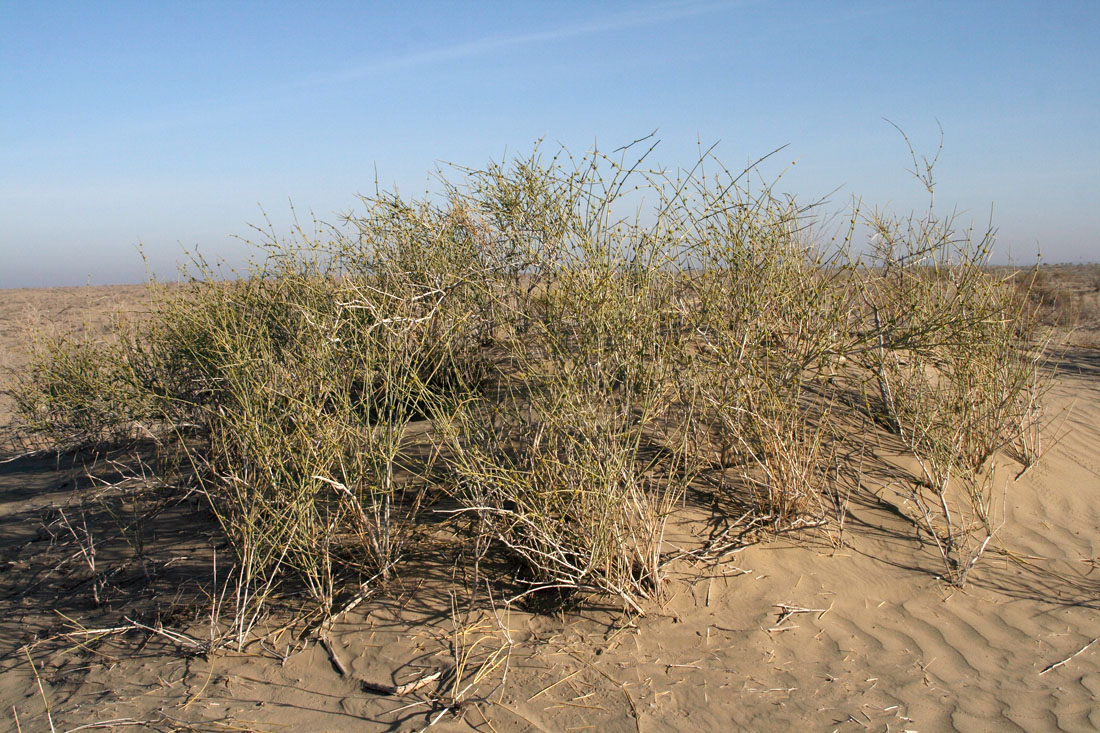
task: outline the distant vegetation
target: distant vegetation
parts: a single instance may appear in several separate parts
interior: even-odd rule
[[[854,210],[834,237],[816,211],[750,182],[756,170],[731,171],[709,156],[675,175],[646,169],[647,152],[637,144],[610,156],[532,155],[480,170],[464,170],[429,200],[378,193],[341,226],[266,237],[247,275],[228,279],[200,260],[182,285],[156,285],[150,316],[123,326],[109,344],[64,336],[40,339],[13,389],[23,430],[63,450],[131,442],[155,446],[153,465],[170,491],[198,490],[207,498],[233,554],[233,591],[224,599],[224,639],[243,642],[267,606],[294,590],[325,619],[397,570],[420,542],[445,541],[477,572],[510,589],[506,600],[553,606],[597,593],[638,611],[661,594],[669,563],[683,555],[715,556],[748,526],[771,532],[813,527],[842,544],[848,496],[859,484],[865,457],[887,444],[915,465],[898,507],[940,553],[945,581],[960,585],[998,530],[1002,510],[990,463],[999,452],[1028,465],[1038,457],[1045,354],[1039,313],[1046,285],[1032,275],[1000,275],[986,266],[993,233],[974,238],[934,209],[904,217]],[[703,508],[721,528],[694,548],[671,545],[670,527]],[[916,171],[931,193],[931,164],[914,158]],[[648,207],[626,219],[622,212],[641,201]],[[852,243],[865,228],[873,234],[864,247]]]

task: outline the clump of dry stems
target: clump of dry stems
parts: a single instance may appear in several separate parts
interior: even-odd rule
[[[864,442],[868,416],[894,435],[920,466],[906,493],[912,517],[940,550],[947,580],[960,585],[998,528],[990,460],[1002,448],[1035,460],[1045,371],[1034,302],[1016,280],[999,279],[986,268],[993,232],[976,241],[934,210],[904,219],[854,210],[840,234],[826,238],[818,211],[752,183],[756,168],[731,173],[708,153],[688,171],[653,170],[637,143],[610,155],[529,157],[464,173],[433,199],[416,201],[383,192],[363,199],[365,210],[334,227],[295,228],[289,241],[267,231],[248,274],[227,278],[198,258],[182,287],[156,290],[151,314],[108,346],[63,336],[37,343],[32,365],[13,389],[24,426],[67,448],[155,435],[166,474],[205,493],[235,558],[225,638],[243,643],[269,603],[289,584],[306,592],[322,618],[394,571],[424,524],[441,513],[468,517],[469,534],[455,539],[510,557],[514,600],[608,593],[636,612],[661,592],[670,555],[665,530],[699,478],[758,522],[780,529],[837,520],[839,449]],[[852,241],[864,224],[873,232],[869,251],[855,253]],[[918,174],[932,193],[932,160]]]

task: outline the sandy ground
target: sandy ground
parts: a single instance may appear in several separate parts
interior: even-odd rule
[[[419,730],[434,722],[436,730],[658,731],[669,730],[1068,730],[1100,730],[1100,641],[1100,599],[1100,349],[1070,347],[1046,410],[1053,422],[1043,459],[1017,480],[1018,466],[1004,460],[1007,517],[998,542],[975,569],[964,592],[936,580],[938,558],[896,509],[886,464],[868,472],[865,489],[851,498],[842,549],[811,532],[744,547],[713,563],[680,566],[664,603],[625,624],[618,609],[589,606],[563,614],[539,615],[495,607],[475,579],[458,577],[448,558],[424,556],[387,588],[347,614],[331,633],[329,645],[348,673],[341,674],[322,644],[277,629],[240,651],[188,655],[188,642],[150,629],[178,630],[201,640],[215,571],[211,561],[215,531],[198,500],[170,503],[145,528],[145,545],[120,530],[127,499],[89,480],[78,456],[21,458],[0,465],[0,725],[15,730],[63,730],[96,723],[164,730]],[[0,354],[8,366],[19,366],[14,322],[27,316],[103,328],[109,307],[140,309],[140,288],[0,292]],[[403,696],[385,695],[362,683],[402,684],[438,671],[441,677]],[[102,536],[95,562],[116,569],[107,579],[92,571],[79,539]],[[458,691],[467,703],[447,709]]]

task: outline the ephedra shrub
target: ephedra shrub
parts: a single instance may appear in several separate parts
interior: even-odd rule
[[[908,497],[916,511],[915,521],[924,529],[941,554],[947,580],[961,586],[1003,522],[1003,506],[999,519],[991,460],[997,451],[1031,444],[1041,425],[1041,400],[1050,384],[1045,367],[1047,338],[1038,324],[1037,308],[1011,278],[999,278],[987,267],[994,240],[992,227],[976,240],[971,232],[957,229],[955,215],[941,216],[934,207],[933,161],[913,156],[914,170],[930,195],[929,207],[923,216],[898,217],[883,213],[871,214],[872,255],[859,281],[863,321],[871,327],[859,347],[857,359],[871,378],[874,409],[919,465],[919,477],[909,485]],[[1027,462],[1037,458],[1032,451],[1024,451]]]
[[[359,260],[344,238],[268,246],[272,256],[246,278],[227,282],[196,281],[187,294],[160,304],[149,332],[150,382],[163,381],[176,415],[186,415],[187,423],[177,421],[181,446],[235,553],[239,586],[233,618],[236,637],[242,640],[266,602],[288,575],[306,589],[323,616],[327,616],[350,578],[386,577],[400,559],[416,520],[428,466],[409,455],[415,449],[409,431],[434,401],[447,399],[462,355],[438,310],[454,283],[424,282],[413,273]]]
[[[663,541],[666,524],[693,475],[684,444],[693,419],[693,404],[684,396],[690,369],[684,315],[677,298],[682,285],[682,267],[676,258],[681,231],[661,213],[651,225],[616,217],[621,192],[641,164],[592,155],[569,167],[543,164],[537,155],[518,162],[510,173],[496,168],[475,176],[476,212],[491,225],[493,236],[525,262],[523,276],[500,294],[499,308],[516,314],[500,342],[502,371],[496,389],[469,401],[440,420],[459,501],[478,519],[477,532],[499,544],[517,562],[521,596],[568,598],[581,591],[609,592],[637,611],[642,600],[660,595],[667,557]]]
[[[227,637],[243,642],[273,597],[306,596],[319,619],[329,617],[391,575],[429,518],[456,517],[474,559],[492,551],[508,558],[514,599],[560,600],[607,593],[635,611],[660,594],[670,559],[682,552],[666,540],[668,525],[687,503],[707,494],[743,521],[779,530],[844,520],[836,486],[855,447],[872,451],[869,430],[890,430],[920,466],[905,499],[911,517],[939,546],[949,580],[960,584],[997,530],[989,463],[997,451],[1033,438],[1043,386],[1042,349],[1028,294],[986,269],[992,236],[973,242],[931,208],[923,218],[872,215],[872,252],[852,254],[858,210],[836,237],[827,237],[818,209],[748,184],[753,171],[730,173],[708,154],[692,169],[672,173],[645,167],[649,150],[628,146],[616,156],[530,156],[463,174],[423,201],[379,192],[338,227],[295,228],[289,241],[267,234],[248,273],[228,278],[199,260],[183,284],[157,287],[150,315],[107,346],[66,339],[42,341],[30,368],[14,389],[24,425],[66,447],[155,435],[172,482],[196,485],[208,498],[235,561]]]
[[[138,328],[110,347],[64,339],[47,344],[16,391],[26,427],[49,435],[68,448],[130,438],[129,424],[136,416],[159,442],[160,468],[177,484],[190,484],[204,493],[224,534],[233,563],[230,593],[215,589],[216,598],[229,598],[227,637],[241,644],[273,598],[287,590],[309,599],[320,619],[332,615],[341,599],[353,600],[393,572],[414,533],[433,453],[417,435],[427,415],[460,398],[461,385],[477,385],[485,326],[482,292],[490,275],[468,251],[464,224],[448,212],[405,203],[393,195],[368,200],[368,212],[347,230],[295,231],[292,240],[266,239],[246,276],[224,279],[202,260],[194,262],[188,280],[170,289],[155,285],[151,314]]]
[[[1029,440],[1039,428],[1041,398],[1050,384],[1043,368],[1046,359],[1043,338],[1036,325],[1033,308],[1006,283],[995,278],[984,267],[992,240],[988,235],[976,244],[967,236],[956,240],[949,223],[931,216],[917,224],[877,219],[879,235],[885,244],[861,285],[874,338],[857,358],[871,376],[872,393],[868,403],[918,463],[920,476],[909,487],[909,498],[917,513],[916,519],[942,554],[947,579],[959,585],[993,538],[1002,520],[996,517],[998,487],[994,486],[991,460],[996,452]]]
[[[829,249],[809,240],[813,208],[802,207],[793,199],[777,199],[766,186],[759,194],[722,184],[699,188],[699,203],[684,213],[692,222],[692,251],[699,269],[691,278],[691,321],[697,348],[694,363],[711,444],[727,487],[747,492],[747,506],[753,517],[778,529],[821,520],[826,509],[835,424],[830,415],[835,395],[832,378],[850,346],[851,291],[845,286],[851,274],[845,244]]]
[[[145,430],[144,425],[157,411],[154,396],[142,389],[130,358],[132,345],[116,340],[90,339],[76,332],[37,334],[29,346],[30,358],[28,366],[13,382],[12,394],[25,441],[35,446],[48,445],[65,449],[109,444],[128,439]]]

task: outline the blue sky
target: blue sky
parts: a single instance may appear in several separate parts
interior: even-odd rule
[[[906,211],[923,206],[923,191],[904,171],[909,162],[904,142],[883,117],[903,126],[919,150],[933,152],[945,129],[936,201],[984,224],[991,212],[1000,231],[997,258],[1029,261],[1040,248],[1046,262],[1100,259],[1100,2],[679,1],[599,2],[264,3],[206,2],[63,3],[6,1],[0,14],[0,287],[138,282],[146,275],[137,245],[141,242],[157,274],[170,276],[185,247],[239,260],[249,223],[262,222],[261,204],[281,230],[288,229],[289,205],[333,222],[376,184],[414,194],[424,190],[439,160],[474,166],[530,150],[537,138],[582,153],[596,143],[606,151],[658,129],[658,161],[669,166],[693,164],[700,140],[733,167],[789,143],[771,174],[794,161],[779,187],[808,201],[839,188],[830,200],[839,210],[856,194],[869,204]]]

